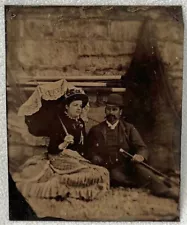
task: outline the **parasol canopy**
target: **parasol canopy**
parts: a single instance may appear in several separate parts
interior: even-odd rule
[[[29,131],[32,135],[41,137],[45,136],[49,137],[50,129],[50,125],[53,121],[54,117],[61,111],[64,110],[64,102],[66,93],[71,90],[78,90],[83,94],[85,94],[83,90],[74,86],[66,81],[66,80],[63,79],[55,82],[50,82],[42,85],[38,85],[33,93],[29,98],[20,108],[18,112],[18,116],[24,116],[25,118],[25,123],[27,124],[28,128]],[[89,107],[88,104],[83,108],[83,114],[82,112],[81,118],[85,121],[87,117],[87,112]]]

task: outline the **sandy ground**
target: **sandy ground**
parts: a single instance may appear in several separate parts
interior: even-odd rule
[[[174,201],[167,199],[158,198],[150,195],[146,191],[134,189],[129,189],[119,188],[117,189],[111,189],[102,199],[86,202],[79,200],[69,198],[63,202],[50,200],[28,199],[29,204],[33,207],[39,217],[51,216],[59,218],[63,218],[67,220],[93,220],[115,221],[149,220],[173,220],[177,219],[178,215],[177,210],[177,205]]]
[[[28,198],[27,200],[36,213],[38,217],[48,217],[46,216],[61,218],[68,220],[98,220],[96,221],[103,220],[108,221],[115,220],[119,221],[150,220],[158,221],[161,220],[165,220],[169,221],[173,220],[177,220],[179,216],[178,204],[174,201],[169,199],[160,198],[150,195],[147,190],[137,189],[127,189],[120,187],[122,188],[118,188],[112,189],[101,199],[87,202],[80,200],[69,198],[63,201],[59,201],[44,199]],[[13,173],[18,170],[19,166],[26,161],[26,160],[34,155],[43,153],[47,149],[43,148],[38,148],[26,145],[24,141],[19,133],[18,129],[13,126],[9,127],[9,165],[10,173]]]

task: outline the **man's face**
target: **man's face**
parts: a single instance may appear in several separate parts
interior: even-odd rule
[[[108,105],[107,103],[105,110],[106,117],[107,121],[111,123],[112,124],[113,124],[118,120],[119,120],[120,117],[122,113],[122,109],[121,111],[120,107],[113,105]]]

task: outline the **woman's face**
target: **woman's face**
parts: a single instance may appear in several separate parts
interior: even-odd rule
[[[76,100],[72,102],[71,102],[69,106],[66,106],[67,112],[68,115],[73,118],[78,118],[80,115],[82,111],[82,101],[80,100]]]

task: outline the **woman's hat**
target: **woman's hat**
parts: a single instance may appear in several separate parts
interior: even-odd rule
[[[65,95],[65,102],[70,104],[72,102],[77,100],[81,100],[83,104],[83,106],[82,104],[83,108],[87,105],[88,101],[88,96],[80,89],[68,89]]]
[[[124,105],[123,97],[121,95],[117,94],[111,94],[108,96],[108,100],[107,98],[106,104],[113,105],[121,107],[125,106]]]

